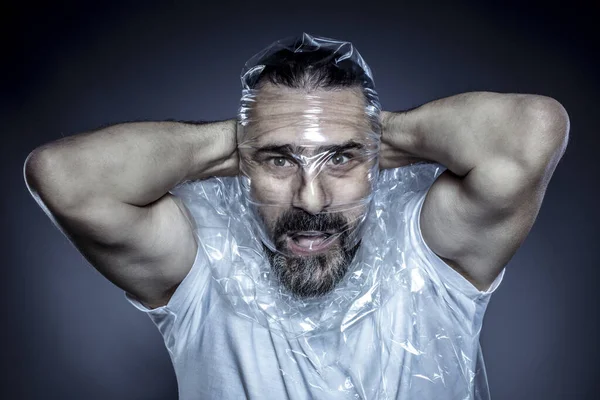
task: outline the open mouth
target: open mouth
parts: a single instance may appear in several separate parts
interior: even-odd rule
[[[290,233],[287,238],[288,249],[293,253],[297,255],[312,255],[322,253],[328,250],[338,239],[337,235],[334,235],[334,232],[308,231],[302,231],[298,232]]]

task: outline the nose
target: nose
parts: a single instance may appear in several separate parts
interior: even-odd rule
[[[318,172],[303,171],[299,179],[299,184],[294,194],[292,205],[297,208],[299,208],[313,215],[323,211],[329,204],[329,200],[325,188],[323,187],[322,180]]]

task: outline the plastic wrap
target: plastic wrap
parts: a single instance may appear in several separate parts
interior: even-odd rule
[[[377,160],[381,130],[379,122],[380,107],[369,70],[358,53],[350,46],[334,41],[304,35],[301,41],[279,41],[246,63],[242,76],[243,92],[240,108],[237,140],[240,159],[240,183],[243,199],[254,234],[264,246],[272,270],[287,291],[276,289],[288,303],[299,304],[292,297],[301,297],[303,309],[323,308],[322,295],[332,290],[345,275],[362,239],[364,223],[379,170]],[[315,72],[302,73],[297,71],[295,63],[308,62],[316,68],[331,68],[348,86],[329,88],[310,81]],[[272,59],[280,60],[287,56],[285,79],[296,73],[297,88],[281,85],[277,78],[267,80]],[[324,319],[318,318],[309,326],[303,321],[304,330],[318,329]]]
[[[184,200],[197,222],[197,237],[220,293],[237,317],[255,322],[283,339],[288,360],[279,359],[280,371],[299,398],[430,399],[488,398],[487,386],[478,339],[487,297],[443,263],[423,242],[417,222],[425,192],[444,169],[440,164],[419,164],[391,170],[379,171],[380,107],[369,68],[351,44],[304,34],[301,41],[279,41],[249,61],[242,73],[243,94],[239,114],[238,139],[241,175],[234,178],[214,178],[180,185],[172,191]],[[294,53],[319,51],[325,48],[334,52],[324,63],[355,69],[362,82],[358,91],[353,89],[329,91],[313,87],[288,88],[257,84],[271,54],[284,49]],[[325,287],[296,286],[297,280],[286,281],[279,268],[313,268],[312,277],[326,275],[319,268],[330,268],[329,253],[336,253],[344,264]],[[288,259],[313,258],[313,264],[308,263],[285,264]],[[283,259],[283,265],[275,266],[276,258]]]

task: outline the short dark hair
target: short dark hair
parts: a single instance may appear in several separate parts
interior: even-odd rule
[[[333,90],[347,88],[355,88],[360,89],[365,99],[367,107],[366,111],[372,130],[381,135],[381,123],[379,118],[381,108],[370,69],[351,43],[338,41],[335,46],[323,46],[306,41],[311,35],[303,34],[296,37],[287,38],[276,43],[276,50],[269,48],[256,55],[246,64],[242,78],[242,84],[246,89],[259,90],[264,83],[311,91],[318,89]],[[311,37],[315,39],[328,41],[331,39]]]
[[[287,48],[276,51],[256,63],[265,66],[261,73],[251,77],[247,83],[249,88],[254,89],[259,87],[261,83],[267,82],[292,88],[315,90],[316,89],[343,88],[357,86],[374,89],[373,82],[364,69],[354,61],[348,58],[337,62],[333,59],[339,55],[330,49],[322,48],[305,52],[295,52]]]

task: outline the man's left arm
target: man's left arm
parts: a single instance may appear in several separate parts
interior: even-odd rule
[[[383,169],[406,165],[406,159],[415,160],[422,159],[437,162],[448,168],[431,187],[424,202],[421,215],[421,230],[427,245],[441,258],[480,290],[486,290],[515,253],[529,232],[538,214],[549,180],[565,150],[568,139],[569,121],[567,113],[561,104],[552,98],[536,95],[471,92],[437,100],[406,112],[382,112],[383,133],[380,165]]]

